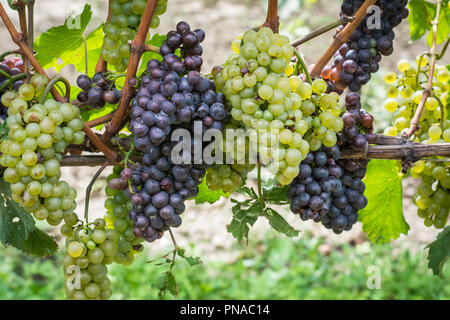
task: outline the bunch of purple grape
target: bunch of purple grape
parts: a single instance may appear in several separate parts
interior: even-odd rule
[[[133,209],[130,213],[130,218],[135,224],[134,230],[137,237],[141,237],[151,242],[158,238],[170,227],[178,227],[181,223],[180,215],[185,211],[184,201],[197,195],[198,187],[206,173],[207,164],[201,159],[192,164],[197,157],[194,151],[203,149],[201,138],[194,134],[194,126],[198,127],[202,133],[209,129],[223,130],[227,114],[224,104],[224,96],[216,91],[214,82],[202,76],[198,71],[201,65],[199,44],[204,38],[204,32],[200,30],[191,31],[187,22],[179,22],[176,31],[169,32],[166,41],[161,45],[162,62],[155,59],[148,62],[147,72],[141,79],[141,85],[132,103],[130,128],[133,134],[136,149],[143,151],[144,155],[138,165],[133,168],[131,175],[122,178],[131,180],[132,190],[127,191],[132,200]],[[190,159],[191,161],[175,161],[172,154],[173,148],[184,140],[171,141],[171,133],[177,129],[185,129],[189,134],[191,150],[182,150],[176,154],[177,159]],[[172,53],[181,47],[183,59]]]
[[[166,142],[158,146],[152,148],[146,153],[140,164],[136,166],[132,172],[131,181],[132,191],[126,192],[131,198],[134,209],[129,212],[129,218],[133,221],[135,226],[134,231],[136,236],[151,242],[161,237],[163,232],[169,229],[169,227],[179,227],[182,222],[180,216],[185,210],[185,206],[184,201],[198,195],[198,186],[205,175],[207,165],[203,164],[188,165],[178,164],[173,164],[171,156],[172,150],[174,143],[170,142]]]
[[[195,120],[201,120],[205,128],[223,129],[223,121],[227,115],[224,105],[224,98],[222,94],[217,93],[214,82],[204,77],[195,69],[199,69],[202,63],[200,55],[202,50],[194,48],[200,47],[199,43],[204,39],[204,32],[198,29],[191,33],[189,25],[185,22],[178,22],[176,31],[170,31],[165,42],[161,45],[162,62],[155,59],[149,61],[147,67],[147,74],[141,78],[141,86],[138,90],[136,98],[132,102],[131,121],[130,126],[135,136],[135,147],[140,150],[144,150],[150,146],[157,146],[167,139],[172,130],[172,126],[184,123],[189,123]],[[185,55],[184,60],[173,53],[180,45]],[[192,49],[197,55],[190,56]]]
[[[12,88],[14,91],[18,91],[19,87],[24,83],[24,79],[20,79],[8,84],[7,81],[9,80],[7,76],[3,75],[5,74],[11,77],[19,74],[24,72],[23,60],[19,57],[14,57],[6,58],[0,62],[0,69],[4,74],[0,73],[0,86],[4,88],[0,92],[0,98],[3,93]],[[0,117],[5,120],[8,116],[7,112],[7,108],[0,101]]]
[[[325,70],[325,73],[329,75],[329,79],[334,82],[335,89],[339,94],[347,87],[352,91],[357,91],[371,79],[371,73],[378,71],[382,55],[390,55],[393,51],[393,42],[395,35],[393,28],[400,24],[409,14],[407,7],[407,0],[378,0],[376,4],[381,10],[381,21],[379,27],[372,27],[367,23],[371,15],[366,16],[350,37],[347,43],[343,44],[339,50],[335,55],[332,67]],[[341,9],[341,14],[349,16],[353,16],[362,4],[364,0],[344,0]]]
[[[80,103],[84,105],[88,105],[96,109],[100,109],[107,103],[114,105],[120,101],[121,97],[121,92],[115,87],[115,83],[108,78],[108,73],[104,72],[96,72],[92,79],[85,75],[78,76],[77,80],[77,84],[79,88],[83,90],[77,95],[77,99]]]
[[[338,136],[338,144],[330,148],[322,148],[313,153],[309,153],[300,166],[299,176],[293,181],[288,192],[288,196],[291,200],[291,211],[299,215],[302,220],[311,219],[316,222],[321,222],[327,228],[331,229],[337,234],[351,229],[353,224],[358,220],[358,210],[363,209],[367,204],[367,199],[363,194],[365,190],[365,186],[362,180],[366,175],[368,160],[341,159],[340,146],[361,149],[366,147],[376,136],[373,132],[373,116],[361,109],[360,93],[349,92],[345,99],[347,111],[342,116],[344,128]]]
[[[337,234],[351,229],[358,219],[358,211],[367,205],[367,200],[364,195],[365,186],[361,179],[365,176],[365,168],[359,167],[351,167],[347,160],[339,160],[341,153],[339,146],[336,145],[330,148],[323,147],[315,152],[310,152],[300,165],[300,171],[298,176],[290,185],[287,195],[291,202],[290,208],[293,213],[298,214],[303,221],[311,219],[315,222],[321,222],[326,228],[331,229]]]
[[[372,143],[375,136],[373,133],[373,116],[361,108],[360,94],[356,92],[349,92],[345,99],[347,111],[341,116],[344,123],[344,129],[338,136],[338,141],[341,145],[345,145],[349,147],[365,148],[368,142]]]
[[[191,31],[188,22],[181,21],[176,25],[176,30],[170,31],[167,35],[166,41],[161,46],[160,51],[163,56],[166,56],[170,54],[174,54],[177,49],[180,49],[184,67],[188,70],[192,70],[199,71],[203,63],[201,56],[203,52],[203,48],[200,44],[205,38],[205,33],[203,29],[198,29]],[[180,72],[182,68],[179,60],[176,66]]]

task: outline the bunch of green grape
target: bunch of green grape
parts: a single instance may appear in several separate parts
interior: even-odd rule
[[[104,60],[115,67],[117,71],[121,72],[125,71],[128,65],[130,54],[129,41],[134,39],[147,3],[147,0],[112,0],[110,3],[110,19],[105,24],[103,28],[105,35],[101,55]],[[159,0],[156,6],[155,11],[150,26],[152,28],[158,28],[160,21],[158,16],[166,12],[168,0]]]
[[[294,52],[288,37],[273,33],[271,29],[264,27],[257,31],[249,30],[239,39],[232,42],[232,48],[235,53],[229,56],[220,72],[213,72],[217,89],[225,95],[230,111],[231,117],[240,123],[242,128],[254,130],[255,134],[251,134],[249,147],[258,154],[259,160],[272,174],[276,175],[280,184],[287,185],[298,175],[300,163],[310,150],[317,150],[323,144],[330,147],[336,144],[336,133],[343,128],[343,123],[339,116],[342,110],[338,103],[339,97],[336,93],[326,94],[328,84],[322,79],[316,79],[311,84],[305,83],[297,76],[292,76],[293,68],[289,62]]]
[[[105,201],[105,205],[106,213],[104,217],[107,224],[107,228],[114,230],[118,233],[117,250],[114,259],[115,262],[120,264],[129,265],[133,263],[135,255],[143,250],[142,242],[145,240],[142,238],[137,238],[134,233],[134,224],[129,217],[129,213],[133,208],[131,200],[126,195],[124,191],[113,189],[108,186],[106,188],[107,199]],[[108,183],[112,178],[119,178],[123,168],[119,166],[115,166],[112,173],[107,178]]]
[[[390,86],[387,91],[388,98],[384,105],[385,109],[394,113],[394,121],[393,126],[387,127],[384,132],[385,135],[394,136],[409,128],[412,119],[422,99],[423,89],[427,84],[430,67],[427,56],[418,56],[414,64],[402,59],[398,64],[399,74],[392,72],[385,75],[385,80]],[[413,199],[418,209],[418,215],[424,219],[425,226],[433,226],[437,228],[442,228],[447,224],[450,207],[450,163],[436,157],[435,159],[417,161],[411,171],[411,176],[422,181]],[[419,127],[412,137],[413,141],[428,144],[450,142],[450,122],[448,118],[450,73],[445,67],[437,65],[433,80],[432,92],[426,100],[420,119]]]
[[[222,163],[213,165],[207,169],[206,182],[210,190],[222,190],[229,193],[235,192],[238,188],[244,184],[248,173],[255,168],[255,164],[250,161],[249,148],[249,138],[245,136],[243,129],[239,127],[239,122],[231,118],[224,127],[223,134],[223,139],[220,145],[220,149],[223,154]],[[241,129],[241,131],[236,130]]]
[[[429,70],[430,68],[427,56],[418,56],[415,63],[411,63],[406,60],[401,60],[398,65],[399,74],[392,72],[386,74],[384,78],[389,87],[387,91],[387,98],[384,104],[384,108],[388,111],[393,113],[394,117],[394,121],[393,125],[386,128],[384,134],[390,136],[394,136],[400,133],[405,129],[409,128],[411,120],[422,98],[423,92],[423,87],[427,85]],[[449,86],[450,73],[445,67],[437,65],[433,80],[432,94],[426,99],[424,111],[421,116],[419,130],[415,133],[414,138],[418,141],[422,142],[435,143],[441,140],[450,141],[450,130],[447,130],[450,122],[447,119],[447,102],[449,95]],[[442,129],[440,125],[442,117],[443,122]]]
[[[106,228],[106,222],[102,219],[96,219],[94,223],[74,227],[71,234],[66,238],[66,248],[67,252],[63,259],[64,272],[65,278],[65,287],[67,298],[75,300],[109,299],[112,293],[110,287],[110,281],[107,276],[108,269],[106,265],[110,264],[114,262],[117,249],[117,242],[120,236],[116,231]]]
[[[248,173],[254,169],[255,165],[243,164],[233,164],[229,165],[225,164],[215,164],[207,169],[206,182],[210,190],[221,190],[225,192],[232,193],[236,191],[244,184]]]
[[[421,179],[421,183],[418,187],[416,194],[413,196],[413,200],[418,209],[418,215],[424,220],[424,224],[429,227],[433,226],[438,229],[444,228],[448,220],[450,209],[450,169],[447,162],[417,161],[411,170],[411,174],[413,177]]]
[[[52,225],[60,224],[65,214],[72,213],[76,206],[76,191],[65,182],[61,180],[60,162],[62,158],[62,153],[70,143],[75,144],[81,144],[84,140],[83,125],[78,108],[68,103],[60,103],[51,99],[46,100],[44,104],[37,103],[35,98],[42,93],[48,80],[44,77],[34,75],[29,84],[24,84],[19,88],[18,92],[8,91],[1,98],[2,104],[8,107],[8,117],[6,121],[9,129],[8,137],[0,143],[0,165],[6,167],[4,174],[4,181],[9,182],[13,200],[22,206],[38,220],[45,220]]]

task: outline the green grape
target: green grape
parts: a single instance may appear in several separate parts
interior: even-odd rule
[[[414,64],[402,59],[397,66],[401,74],[390,73],[386,82],[392,85],[388,90],[385,106],[388,111],[394,111],[394,127],[385,128],[385,134],[394,135],[398,132],[409,127],[414,112],[423,99],[423,88],[427,85],[428,79],[421,77],[416,78],[417,70],[425,70],[422,68],[429,68],[427,56],[418,56]],[[445,162],[423,161],[417,161],[410,171],[412,177],[421,179],[422,183],[418,186],[414,202],[418,208],[418,216],[424,219],[425,226],[433,226],[441,229],[448,221],[448,202],[447,197],[450,186],[450,168]],[[438,98],[442,101],[447,101],[449,86],[440,80],[447,80],[448,69],[437,65],[433,80],[432,92],[425,101],[425,107],[418,128],[413,136],[415,142],[428,143],[440,143],[450,141],[450,121],[446,119],[447,115],[446,109],[441,113],[441,108]],[[394,94],[396,87],[400,88],[400,98]],[[442,121],[442,113],[445,117]]]
[[[71,241],[73,242],[70,242],[67,248],[67,251],[70,256],[74,258],[80,257],[83,251],[83,245],[80,243],[75,241]]]
[[[67,298],[70,299],[88,299],[109,298],[111,294],[110,286],[110,282],[107,276],[108,270],[105,264],[113,262],[106,255],[103,248],[105,243],[109,243],[108,251],[111,257],[111,251],[115,252],[116,243],[104,230],[106,224],[103,219],[96,219],[93,224],[81,225],[74,229],[66,224],[61,228],[61,232],[67,235],[66,248],[67,254],[63,259],[64,269],[67,276],[73,275],[73,270],[79,267],[79,283],[80,287],[74,287],[78,284],[68,277],[65,285]],[[91,240],[91,234],[92,238],[101,239],[106,238],[101,245]],[[65,219],[70,217],[65,213]]]

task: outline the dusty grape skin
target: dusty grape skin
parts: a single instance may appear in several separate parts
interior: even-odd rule
[[[360,177],[365,175],[365,165],[360,165],[356,162],[347,163],[347,160],[340,160],[340,147],[336,145],[330,148],[321,147],[318,151],[309,153],[300,165],[300,171],[299,175],[290,185],[287,195],[290,202],[290,209],[295,214],[299,214],[301,220],[305,221],[310,219],[316,222],[320,222],[327,228],[331,229],[337,234],[351,229],[353,224],[357,222],[357,217],[358,211],[367,205],[367,200],[362,194],[365,188],[363,183]],[[348,170],[349,166],[352,171]]]
[[[180,215],[185,211],[184,201],[196,196],[199,191],[198,186],[205,176],[207,165],[203,163],[199,164],[176,164],[172,158],[172,150],[179,142],[171,142],[171,133],[177,129],[185,129],[193,133],[195,120],[200,122],[203,132],[209,128],[223,128],[223,122],[227,117],[223,96],[216,92],[214,83],[199,73],[202,62],[201,55],[203,50],[199,44],[204,38],[204,32],[199,29],[192,32],[189,25],[180,21],[175,31],[168,32],[166,40],[161,47],[163,61],[151,60],[147,63],[147,72],[141,79],[136,96],[132,102],[130,129],[135,134],[135,148],[145,153],[142,158],[132,169],[130,181],[133,192],[128,193],[133,203],[132,217],[135,235],[150,242],[159,239],[165,231],[172,227],[179,227],[182,222]],[[181,57],[172,54],[180,48]],[[197,138],[193,138],[192,145],[198,144]],[[208,146],[203,142],[203,147]]]

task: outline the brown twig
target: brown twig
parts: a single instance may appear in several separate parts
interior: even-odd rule
[[[118,157],[117,153],[110,149],[97,135],[85,122],[83,129],[84,132],[88,138],[105,156],[108,160],[110,162],[113,164],[118,164]]]
[[[426,102],[432,91],[435,68],[436,63],[438,56],[436,52],[437,29],[438,29],[439,18],[442,1],[441,0],[437,0],[436,16],[432,24],[433,40],[431,50],[431,56],[430,69],[428,77],[428,82],[426,87],[424,88],[421,100],[410,123],[410,127],[406,133],[407,137],[411,137],[419,128],[420,118],[424,108]]]
[[[26,6],[24,2],[20,0],[19,0],[14,3],[17,8],[19,19],[19,23],[22,36],[26,39],[28,39],[27,19],[26,10],[25,11]],[[23,59],[24,73],[28,73],[30,66],[28,59],[27,60],[25,56]]]
[[[100,52],[99,58],[96,65],[95,70],[96,74],[98,72],[103,72],[107,71],[107,63],[102,57]],[[110,19],[111,13],[111,4],[112,0],[109,0],[108,3],[108,13],[106,21],[107,23]]]
[[[341,157],[343,159],[383,159],[400,160],[407,159],[417,161],[417,160],[429,157],[450,157],[450,143],[434,144],[411,143],[410,140],[407,144],[402,138],[379,136],[382,143],[386,143],[389,141],[393,144],[383,145],[372,145],[368,146],[367,154],[366,158],[363,149],[343,149]],[[73,155],[69,156],[64,156],[61,163],[61,166],[98,166],[103,164],[107,159],[102,155]]]
[[[105,163],[106,159],[103,155],[73,155],[69,156],[63,156],[61,163],[61,166],[71,167],[88,166],[92,166],[92,167],[101,165]]]
[[[8,16],[2,4],[0,2],[0,16],[7,29],[10,34],[11,38],[15,44],[19,46],[22,54],[22,57],[28,59],[36,71],[37,72],[48,77],[44,70],[36,59],[31,51],[28,47],[26,43],[26,39],[22,35],[18,33]],[[63,101],[63,97],[59,94],[56,88],[52,88],[51,92],[53,97],[58,101]]]
[[[122,96],[119,105],[114,114],[109,125],[107,126],[105,134],[103,136],[103,141],[108,144],[113,136],[119,132],[123,127],[129,113],[129,105],[134,93],[134,87],[131,85],[130,80],[136,77],[137,70],[141,56],[145,49],[145,42],[151,21],[158,1],[156,0],[148,0],[144,13],[142,18],[135,38],[132,42],[130,50],[131,52],[124,86],[122,92]]]
[[[28,24],[28,38],[27,36],[28,42],[28,46],[33,53],[34,39],[34,8],[35,0],[28,0],[27,4]]]
[[[95,119],[86,122],[86,125],[91,128],[105,123],[110,121],[112,119],[114,112],[110,112],[112,113],[107,114]]]
[[[343,30],[336,34],[332,43],[326,50],[325,52],[319,59],[315,64],[311,71],[312,78],[318,77],[324,67],[330,60],[336,52],[340,47],[341,45],[345,43],[367,14],[367,10],[370,6],[375,4],[377,0],[365,0],[354,16],[354,20],[345,26]]]
[[[440,144],[409,144],[397,145],[369,146],[366,159],[411,159],[415,161],[427,157],[436,157],[440,156],[445,157],[450,157],[450,143],[444,143]],[[364,159],[364,150],[343,149],[342,152],[341,158],[346,159]]]
[[[306,35],[291,42],[291,46],[296,47],[314,38],[334,29],[341,25],[345,24],[349,22],[353,21],[354,17],[345,16],[340,19],[336,21],[319,28]]]
[[[160,49],[159,47],[148,44],[146,46],[145,44],[145,48],[144,51],[147,52],[151,52],[160,53]]]
[[[279,26],[278,5],[278,0],[269,0],[268,5],[268,9],[265,23],[262,25],[271,28],[273,32],[278,33],[279,31]]]

